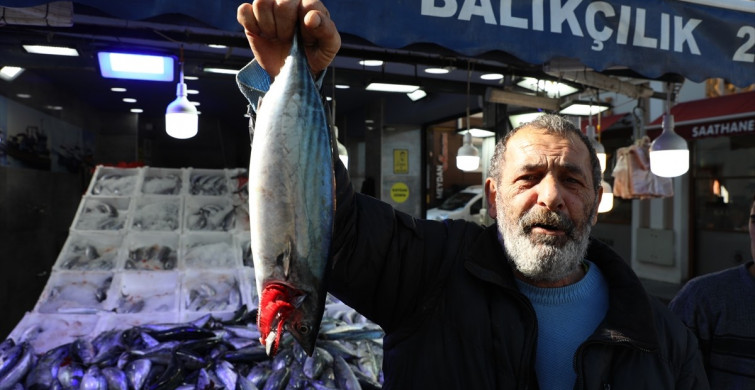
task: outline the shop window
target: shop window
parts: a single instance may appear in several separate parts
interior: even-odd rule
[[[750,206],[755,192],[755,136],[737,136],[735,137],[720,137],[697,140],[693,142],[693,200],[695,209],[696,229],[724,231],[748,231],[748,226]]]

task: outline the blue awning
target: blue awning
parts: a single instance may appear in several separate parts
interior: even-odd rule
[[[474,56],[493,51],[506,52],[528,63],[538,65],[560,57],[577,59],[585,65],[599,71],[614,67],[626,67],[648,78],[656,78],[668,73],[676,73],[696,82],[711,78],[722,78],[738,86],[755,85],[755,0],[621,0],[617,1],[559,0],[522,1],[506,0],[400,0],[386,1],[364,0],[324,0],[341,32],[353,35],[385,48],[402,48],[412,44],[427,43],[436,44],[467,56]],[[187,15],[217,28],[240,32],[235,16],[239,0],[192,1],[188,0],[77,0],[73,2],[97,8],[118,18],[138,20],[158,15],[176,13]],[[45,0],[0,0],[0,4],[13,7],[43,4]]]

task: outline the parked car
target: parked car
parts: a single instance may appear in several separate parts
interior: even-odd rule
[[[441,220],[450,219],[462,219],[479,223],[481,224],[483,220],[483,216],[481,212],[483,211],[484,193],[481,185],[470,186],[451,196],[444,201],[440,206],[427,210],[427,219]]]

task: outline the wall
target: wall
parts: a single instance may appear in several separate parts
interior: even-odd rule
[[[50,271],[68,235],[68,230],[76,212],[79,202],[88,182],[81,175],[21,168],[0,167],[0,248],[2,248],[0,258],[0,314],[0,337],[5,338],[27,311],[31,310],[38,299],[47,280]]]
[[[421,163],[421,131],[417,128],[407,130],[383,130],[382,139],[381,179],[382,184],[380,198],[397,209],[418,218],[422,218],[422,204],[424,200],[422,194],[423,184],[421,180],[421,171],[423,167]]]

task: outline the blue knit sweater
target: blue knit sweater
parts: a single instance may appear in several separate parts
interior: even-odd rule
[[[573,368],[573,357],[579,345],[591,335],[603,319],[608,309],[608,289],[606,281],[598,268],[586,260],[589,267],[586,276],[576,283],[564,287],[554,288],[539,288],[517,280],[520,291],[529,298],[536,312],[538,328],[538,340],[536,354],[536,371],[540,389],[572,389],[576,379],[576,374]]]
[[[755,389],[755,280],[749,272],[747,267],[753,267],[753,260],[745,264],[695,278],[689,281],[670,303],[670,307],[695,334],[699,341],[711,389]]]

